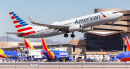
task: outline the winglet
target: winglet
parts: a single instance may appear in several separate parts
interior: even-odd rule
[[[28,17],[31,22],[31,23],[35,23],[29,16]]]

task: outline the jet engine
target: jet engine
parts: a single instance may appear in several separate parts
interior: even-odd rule
[[[93,27],[87,27],[89,28],[84,28],[78,31],[80,32],[84,32],[93,30]]]
[[[69,31],[72,32],[77,31],[82,29],[81,25],[75,25],[70,27],[69,26]]]
[[[82,26],[80,25],[77,25],[69,27],[69,31],[72,32],[77,31],[82,32],[84,32],[89,31],[94,29],[91,27],[86,28],[82,28]]]

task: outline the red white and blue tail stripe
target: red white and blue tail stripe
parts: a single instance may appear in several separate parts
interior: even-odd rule
[[[30,34],[36,33],[33,28],[29,25],[23,20],[13,12],[10,12],[9,15],[11,15],[11,19],[13,19],[13,24],[14,22],[15,28],[16,28],[18,33],[25,33],[18,36],[22,37]]]

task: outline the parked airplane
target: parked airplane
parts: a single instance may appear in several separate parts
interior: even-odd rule
[[[0,49],[0,57],[5,59],[16,60],[17,61],[19,59],[23,59],[24,60],[26,58],[21,56],[21,51],[16,50],[18,51],[7,51]]]
[[[127,48],[127,51],[125,52],[123,52],[116,56],[116,58],[121,60],[123,62],[130,61],[130,44],[128,36],[126,35]]]
[[[31,56],[34,56],[34,59],[45,59],[46,58],[43,53],[43,52],[40,51],[42,50],[35,50],[35,49],[31,44],[27,38],[24,38],[25,48],[26,46],[27,50],[29,50],[30,53],[31,51]]]
[[[43,54],[47,57],[48,61],[59,61],[57,60],[61,61],[65,60],[66,61],[71,61],[72,59],[72,58],[69,54],[68,52],[64,51],[50,51],[47,46],[44,38],[42,38],[43,50]]]
[[[109,22],[113,22],[117,20],[121,17],[123,16],[123,14],[116,11],[104,11],[106,12],[101,12],[93,14],[80,17],[72,19],[59,22],[55,22],[50,25],[44,24],[42,24],[35,22],[30,18],[29,18],[32,24],[40,25],[38,26],[33,26],[29,25],[23,20],[13,12],[8,13],[11,15],[11,19],[13,19],[13,22],[16,28],[18,33],[10,32],[7,33],[9,34],[14,34],[18,36],[18,37],[31,38],[39,38],[48,37],[60,34],[64,34],[64,37],[68,37],[68,34],[66,34],[72,32],[71,36],[72,38],[75,37],[74,32],[76,31],[83,32],[93,30],[92,26],[103,24]]]

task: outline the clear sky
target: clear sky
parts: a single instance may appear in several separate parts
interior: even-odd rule
[[[30,16],[34,21],[45,24],[50,24],[56,21],[63,21],[69,19],[78,17],[94,13],[94,9],[97,8],[110,8],[126,10],[130,10],[130,0],[0,0],[0,36],[6,36],[5,32],[17,32],[11,19],[8,13],[10,12],[14,12],[19,16],[25,21],[29,24],[32,25],[27,16]],[[48,39],[52,39],[52,40],[65,42],[65,38],[64,39],[63,35],[57,35],[59,36],[55,36],[47,38]],[[83,36],[83,33],[79,32],[75,32],[76,37],[73,39],[78,39]],[[8,35],[16,39],[20,39],[20,38],[14,35]],[[68,41],[72,38],[68,37],[66,40],[67,41]],[[69,35],[70,37],[70,34]]]

